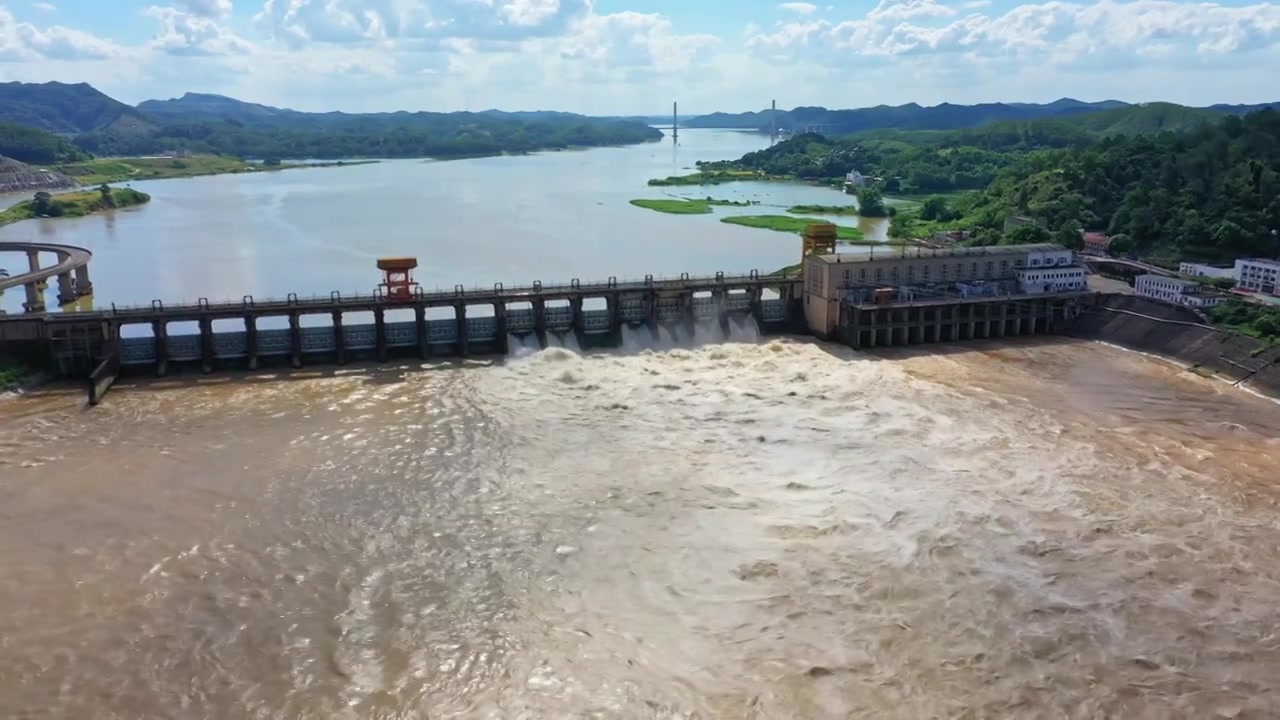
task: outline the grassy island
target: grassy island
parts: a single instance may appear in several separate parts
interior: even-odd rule
[[[633,206],[670,214],[711,214],[713,206],[746,207],[752,205],[752,201],[732,201],[708,197],[703,199],[687,199],[683,198],[669,199],[636,199],[629,201]]]
[[[787,209],[787,213],[800,214],[815,214],[839,216],[848,215],[859,215],[859,207],[855,205],[826,206],[824,205],[797,205]]]
[[[105,184],[96,189],[89,191],[52,195],[46,192],[38,192],[33,199],[21,202],[0,213],[0,226],[23,220],[44,217],[54,218],[65,217],[81,217],[105,210],[116,209],[139,205],[149,202],[151,198],[148,194],[128,188],[112,188]]]
[[[748,227],[764,229],[795,234],[802,233],[809,225],[826,223],[826,221],[813,218],[797,217],[778,215],[748,215],[744,216],[729,216],[721,218],[721,222]],[[847,243],[856,243],[861,244],[864,239],[864,233],[856,227],[837,226],[837,239]],[[882,244],[866,241],[870,244]]]
[[[730,182],[751,181],[785,181],[793,179],[788,176],[781,176],[771,175],[760,171],[738,169],[714,170],[700,171],[685,175],[651,179],[647,185],[664,187],[671,186],[691,186],[716,185]]]
[[[270,158],[262,163],[251,163],[234,157],[218,155],[194,155],[180,158],[105,158],[61,165],[54,168],[84,185],[154,179],[164,179],[229,174],[263,172],[294,168],[310,168],[365,164],[377,161],[338,161],[322,163],[285,163]]]

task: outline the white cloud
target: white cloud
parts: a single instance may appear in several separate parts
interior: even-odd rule
[[[233,9],[232,0],[173,0],[191,14],[204,17],[225,17],[230,15]]]
[[[172,55],[195,55],[199,56],[245,54],[252,52],[252,45],[208,17],[184,12],[168,7],[147,7],[142,13],[157,20],[160,26],[148,47]]]
[[[1110,56],[1135,55],[1154,45],[1178,45],[1189,53],[1233,53],[1272,47],[1280,43],[1280,5],[1268,4],[1234,7],[1205,3],[1193,4],[1151,0],[1120,3],[1107,0],[1090,6],[1056,1],[1019,6],[1002,15],[961,14],[932,0],[883,0],[864,18],[840,22],[818,21],[789,23],[770,33],[757,35],[748,41],[749,49],[772,58],[808,56],[822,48],[836,63],[871,57],[886,59],[932,54],[962,54],[973,60],[1007,59],[1025,61],[1037,57],[1065,63],[1103,54]]]
[[[50,3],[46,2],[37,2],[32,5],[35,9],[45,12],[53,12],[57,10],[56,6]]]
[[[767,7],[758,16],[726,14],[716,34],[691,31],[675,16],[635,10],[601,13],[595,0],[240,0],[233,14],[233,0],[161,0],[142,11],[155,33],[126,46],[80,29],[34,22],[38,15],[17,19],[0,0],[0,80],[87,82],[128,102],[192,91],[221,93],[251,101],[310,110],[562,109],[581,112],[631,114],[660,112],[676,99],[684,112],[759,110],[776,97],[780,106],[858,107],[878,104],[1052,100],[1065,94],[1085,99],[1166,100],[1201,104],[1277,100],[1269,68],[1280,64],[1280,4],[1240,6],[1147,0],[1085,4],[1052,0],[994,12],[985,0],[884,0],[868,12],[848,15],[850,4],[822,7],[800,1]],[[727,0],[704,0],[720,8],[738,9]],[[777,23],[777,8],[794,14]],[[247,20],[249,2],[261,10]]]
[[[797,13],[801,15],[809,15],[817,11],[818,7],[813,4],[805,2],[788,2],[779,4],[779,8],[789,11]]]

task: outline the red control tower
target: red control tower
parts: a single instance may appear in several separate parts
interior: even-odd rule
[[[417,258],[381,258],[377,260],[377,268],[382,271],[384,276],[383,282],[379,286],[383,291],[386,298],[393,300],[407,300],[412,298],[417,284],[412,277],[412,270],[418,266]]]

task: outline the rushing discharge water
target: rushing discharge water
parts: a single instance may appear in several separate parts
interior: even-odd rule
[[[1280,407],[1145,357],[1094,344],[1034,343],[869,356],[818,343],[779,340],[652,348],[633,335],[625,352],[582,356],[571,348],[521,349],[505,361],[320,370],[295,374],[138,382],[86,413],[78,389],[9,401],[0,412],[0,717],[37,718],[1072,718],[1275,717],[1280,711],[1280,515]]]

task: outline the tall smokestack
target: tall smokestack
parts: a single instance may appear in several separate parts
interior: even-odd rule
[[[673,101],[673,118],[672,122],[673,138],[673,142],[678,139],[678,123],[677,102]]]

